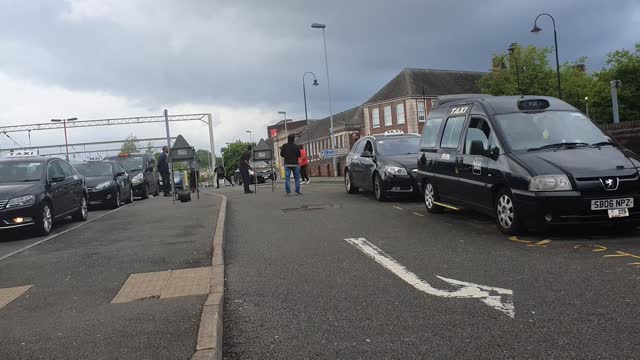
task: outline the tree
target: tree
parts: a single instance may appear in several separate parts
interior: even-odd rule
[[[210,151],[200,149],[196,151],[196,159],[199,164],[201,168],[208,167],[210,166],[211,160],[211,155]]]
[[[123,143],[120,151],[123,153],[134,153],[138,152],[138,141],[136,137],[132,134],[130,134],[126,139],[124,143]]]
[[[226,174],[230,176],[234,174],[235,170],[239,168],[240,158],[242,154],[246,151],[249,144],[244,142],[237,141],[229,144],[224,150],[222,159],[226,172]]]
[[[595,119],[601,123],[611,123],[613,119],[610,82],[613,80],[620,80],[623,86],[618,89],[619,112],[621,121],[630,120],[628,121],[640,120],[640,78],[640,43],[635,43],[635,52],[631,52],[627,50],[619,50],[609,53],[606,65],[602,70],[594,74],[595,81],[591,89],[589,97],[590,109],[590,114]]]

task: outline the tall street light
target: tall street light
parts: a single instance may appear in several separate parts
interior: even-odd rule
[[[252,131],[249,130],[245,131],[245,132],[249,134],[251,147],[251,157],[253,160],[253,168],[255,181],[254,184],[254,194],[257,194],[257,181],[258,183],[257,176],[257,172],[255,162],[256,161],[254,155],[254,148],[252,138]]]
[[[326,24],[314,23],[310,26],[315,29],[322,29],[324,47],[325,61],[325,66],[327,81],[327,85],[329,104],[330,126],[330,142],[331,148],[334,152],[332,159],[332,163],[334,171],[334,176],[337,176],[337,168],[335,152],[334,127],[332,111],[332,106],[331,91],[328,60],[326,41],[326,36],[325,32]]]
[[[277,113],[283,115],[284,121],[285,137],[288,138],[287,121],[286,115],[286,111],[280,111]],[[279,153],[279,144],[277,140],[277,135],[275,141],[276,147],[276,151],[278,155]],[[284,171],[284,167],[282,167],[282,171]],[[280,174],[284,177],[283,173]],[[281,163],[284,164],[284,162]]]
[[[557,36],[555,19],[550,14],[546,13],[542,13],[537,16],[534,21],[534,26],[531,32],[536,33],[540,32],[542,29],[537,26],[537,20],[542,16],[548,16],[552,20],[554,31],[555,54],[556,60],[557,80],[558,94],[558,98],[562,98],[561,84],[560,73],[559,62],[558,49]]]
[[[312,72],[305,72],[303,75],[303,93],[305,112],[305,121],[307,126],[309,125],[307,107],[306,91],[305,76],[309,74],[313,76],[314,80],[312,85],[314,86],[318,86],[319,84],[317,80],[316,75]],[[307,130],[307,142],[311,141],[310,140],[310,137],[308,129]]]
[[[517,84],[518,93],[522,95],[522,92],[520,84],[520,76],[518,62],[518,56],[517,52],[516,52],[519,46],[517,43],[511,43],[511,44],[508,49],[509,53],[509,55],[513,57],[515,60],[517,82]]]
[[[67,134],[67,122],[74,121],[78,120],[78,119],[74,117],[75,118],[59,119],[51,119],[51,122],[62,122],[64,127],[65,142],[66,152],[66,161],[69,161],[68,139]]]

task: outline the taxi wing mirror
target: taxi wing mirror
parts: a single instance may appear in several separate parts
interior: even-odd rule
[[[498,159],[498,158],[500,154],[500,149],[497,147],[493,147],[490,151],[490,157],[495,160]]]
[[[474,140],[471,142],[470,153],[472,155],[486,156],[486,152],[484,148],[483,142],[479,140]]]
[[[117,178],[118,177],[124,176],[127,174],[124,172],[120,172],[116,173],[115,177]]]

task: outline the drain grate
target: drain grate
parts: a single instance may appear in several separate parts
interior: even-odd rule
[[[342,206],[338,204],[322,204],[320,205],[304,205],[300,207],[294,208],[281,209],[284,212],[307,211],[317,210],[330,209],[340,208]]]

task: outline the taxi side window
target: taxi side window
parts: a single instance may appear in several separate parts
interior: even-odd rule
[[[352,151],[354,154],[361,155],[364,150],[365,142],[363,141],[358,141],[354,146]]]
[[[373,154],[373,145],[371,141],[367,140],[365,144],[364,151],[365,152],[367,151]]]
[[[466,117],[464,116],[457,116],[455,117],[451,117],[447,120],[444,131],[442,137],[441,144],[441,148],[450,149],[457,149],[459,145],[460,136],[462,132],[463,125]]]
[[[66,177],[66,175],[64,175],[63,171],[59,165],[59,161],[53,161],[49,164],[48,169],[48,180],[51,180],[55,178],[59,178]]]
[[[122,166],[118,164],[114,164],[115,173],[117,174],[120,173],[126,173],[126,172]]]
[[[443,120],[442,118],[432,118],[427,120],[424,126],[423,133],[421,141],[421,147],[426,148],[435,148],[437,144],[437,139]]]
[[[75,173],[72,167],[67,163],[63,161],[57,161],[61,169],[64,176],[66,177],[70,177],[75,175]]]
[[[471,145],[472,141],[482,141],[484,149],[488,154],[490,150],[497,148],[495,151],[500,152],[496,137],[489,124],[485,119],[472,117],[467,131],[464,154],[470,155]]]

